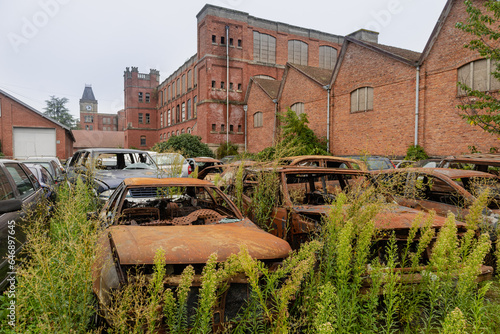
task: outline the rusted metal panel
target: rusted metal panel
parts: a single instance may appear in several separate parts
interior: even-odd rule
[[[121,264],[129,265],[140,264],[153,264],[155,253],[159,248],[165,249],[165,259],[167,264],[188,264],[205,263],[212,253],[217,253],[219,261],[225,261],[230,255],[238,253],[244,244],[252,257],[260,260],[286,258],[291,249],[287,242],[259,229],[246,218],[243,222],[208,225],[166,226],[133,226],[121,225],[109,227],[109,231],[114,241]]]
[[[159,179],[145,178],[128,178],[124,180],[125,186],[173,186],[171,187],[180,186],[210,186],[214,185],[211,182],[192,178],[163,178]]]

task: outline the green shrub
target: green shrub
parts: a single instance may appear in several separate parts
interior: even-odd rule
[[[405,158],[405,160],[416,161],[428,159],[429,157],[426,153],[423,147],[422,147],[418,145],[412,145],[408,147],[407,152]]]
[[[201,137],[188,134],[181,134],[179,135],[170,137],[166,142],[159,142],[154,145],[150,150],[161,153],[168,152],[179,152],[186,157],[200,157],[198,156],[214,157],[213,153],[210,149],[207,144],[201,142]]]

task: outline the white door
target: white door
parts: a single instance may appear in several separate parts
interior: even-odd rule
[[[14,157],[17,158],[24,158],[34,156],[56,156],[56,128],[25,128],[17,127],[13,129],[13,135]]]

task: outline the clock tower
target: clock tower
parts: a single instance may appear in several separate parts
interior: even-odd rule
[[[98,107],[98,103],[94,96],[91,85],[86,84],[85,87],[82,97],[80,100],[80,113],[96,113],[98,112],[97,107]]]
[[[86,84],[82,97],[79,102],[80,106],[80,123],[81,129],[88,130],[98,130],[98,103],[94,96],[91,85]]]

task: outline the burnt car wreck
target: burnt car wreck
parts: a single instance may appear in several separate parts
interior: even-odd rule
[[[100,213],[100,218],[107,226],[99,240],[99,252],[93,268],[93,288],[103,311],[110,304],[113,292],[128,283],[134,281],[134,275],[141,274],[148,276],[152,275],[155,253],[161,247],[165,253],[166,275],[164,282],[164,288],[174,288],[179,285],[181,273],[188,266],[193,266],[195,273],[190,292],[189,302],[190,306],[195,306],[203,268],[212,253],[217,253],[217,261],[222,262],[240,251],[240,247],[244,246],[252,258],[262,261],[270,268],[277,267],[292,249],[287,242],[262,230],[244,216],[222,191],[208,181],[186,178],[153,179],[149,178],[124,179]],[[220,302],[214,310],[214,325],[234,317],[240,308],[248,298],[249,288],[246,276],[241,273],[231,278],[228,288],[220,298]]]
[[[274,173],[278,183],[277,192],[278,199],[270,215],[270,221],[263,223],[268,226],[270,232],[288,241],[293,249],[298,249],[302,243],[311,239],[314,233],[318,232],[324,223],[323,219],[329,214],[330,205],[340,193],[347,193],[354,187],[366,187],[370,185],[370,172],[348,169],[317,168],[292,166],[272,168],[246,168],[243,183],[243,201],[250,218],[255,221],[253,214],[253,193],[259,185],[259,173]],[[430,218],[428,213],[393,203],[385,206],[373,217],[375,228],[380,232],[375,243],[375,255],[383,262],[385,245],[389,242],[390,236],[394,233],[398,249],[403,249],[413,223],[419,215],[423,217],[422,221]],[[429,261],[433,244],[440,229],[445,226],[446,218],[435,214],[431,222],[431,228],[435,231],[433,239],[426,248],[422,256],[422,263],[424,267]],[[397,268],[402,282],[411,283],[418,283],[422,279],[422,275],[404,275],[411,268]],[[478,280],[491,279],[493,272],[493,267],[483,265],[478,276]],[[456,221],[457,237],[461,238],[467,230],[465,223]],[[412,242],[418,240],[418,236]]]

